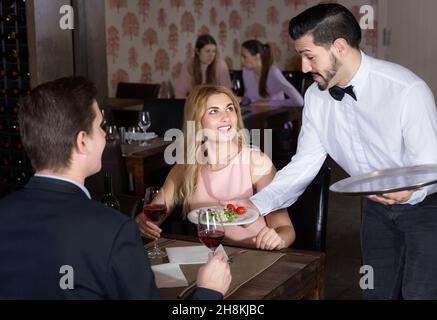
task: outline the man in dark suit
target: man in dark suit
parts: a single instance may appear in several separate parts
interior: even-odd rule
[[[101,129],[102,115],[95,99],[96,90],[93,84],[82,78],[73,77],[60,79],[38,86],[23,101],[19,116],[23,144],[36,172],[24,189],[0,200],[0,299],[156,299],[160,296],[135,222],[121,214],[92,200],[84,185],[85,178],[99,171],[101,167],[101,157],[105,144],[105,132]],[[205,299],[220,299],[228,289],[231,279],[229,267],[222,254],[213,257],[198,271],[197,286],[192,298]]]

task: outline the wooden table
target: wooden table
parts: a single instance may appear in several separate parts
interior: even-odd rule
[[[251,118],[252,128],[261,129],[266,129],[271,128],[272,124],[272,118],[282,118],[282,120],[298,121],[300,122],[302,108],[299,107],[281,106],[274,107],[270,106],[262,106],[264,107],[256,106],[249,106],[251,105],[241,107],[241,113],[250,112]]]
[[[271,266],[244,284],[226,299],[229,300],[292,300],[309,299],[316,300],[323,299],[324,295],[324,278],[325,254],[321,252],[317,252],[288,249],[284,249],[279,252],[286,254]],[[191,236],[173,235],[166,234],[162,237],[200,243],[197,239]]]
[[[105,106],[110,109],[113,110],[119,110],[138,111],[142,111],[143,109],[144,104],[144,100],[140,99],[136,99],[116,98],[107,98],[107,100]]]
[[[164,149],[172,142],[164,141],[163,138],[159,137],[149,141],[149,145],[142,147],[135,145],[130,145],[122,144],[122,154],[126,159],[126,164],[129,175],[133,177],[135,195],[144,196],[145,190],[145,185],[148,175],[154,170],[164,168],[169,166],[164,159]]]

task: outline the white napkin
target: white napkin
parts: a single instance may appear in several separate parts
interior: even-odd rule
[[[207,263],[208,259],[208,254],[210,251],[207,247],[202,245],[203,246],[196,246],[178,247],[166,248],[167,253],[170,263],[181,264],[202,264]],[[224,255],[227,260],[227,255],[222,245],[220,245],[215,252],[219,252],[221,251]]]
[[[154,132],[148,132],[144,133],[140,132],[130,133],[132,132],[126,132],[125,135],[125,139],[130,139],[136,141],[140,141],[149,140],[157,137],[157,134]]]
[[[183,287],[189,285],[183,273],[178,264],[169,263],[156,265],[151,266],[153,272],[155,276],[155,282],[158,288],[164,288]]]

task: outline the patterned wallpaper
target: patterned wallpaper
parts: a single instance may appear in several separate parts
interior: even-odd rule
[[[109,96],[114,96],[116,87],[119,81],[132,82],[161,83],[168,80],[174,85],[182,64],[188,57],[192,57],[195,40],[199,34],[210,33],[217,40],[219,56],[226,61],[231,69],[240,69],[240,44],[248,39],[255,38],[263,42],[269,42],[273,50],[276,65],[284,70],[299,68],[299,60],[295,53],[293,44],[288,34],[288,24],[290,19],[307,8],[321,2],[337,2],[349,7],[356,17],[360,18],[359,10],[362,5],[372,5],[376,15],[378,0],[355,0],[333,1],[307,0],[106,0],[106,30]],[[375,22],[375,29],[363,31],[362,47],[371,55],[377,55],[377,22]]]

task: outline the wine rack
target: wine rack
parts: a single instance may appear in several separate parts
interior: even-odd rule
[[[26,22],[26,0],[2,0],[0,3],[0,197],[23,187],[33,173],[30,163],[24,151],[20,136],[20,130],[17,119],[17,115],[19,110],[19,100],[21,96],[29,91],[30,82]]]

